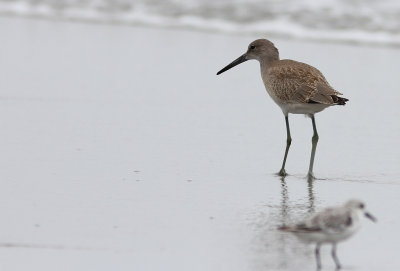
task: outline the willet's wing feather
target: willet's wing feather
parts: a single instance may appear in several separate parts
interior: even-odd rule
[[[316,84],[316,88],[317,92],[311,97],[310,97],[309,101],[324,104],[329,104],[327,105],[333,104],[336,102],[336,98],[335,100],[334,97],[342,94],[335,90],[329,85],[321,82],[317,82]]]
[[[311,96],[315,95],[315,89],[312,88],[306,85],[302,85],[298,87],[291,98],[291,100],[296,102],[303,103],[308,103]]]
[[[282,60],[277,62],[271,67],[268,70],[268,78],[270,82],[269,86],[277,97],[283,101],[303,103],[318,103],[330,105],[335,104],[335,99],[333,96],[342,95],[331,87],[321,72],[314,67],[304,63],[291,60]]]
[[[298,87],[290,100],[295,101],[301,103],[315,103],[322,104],[331,105],[335,104],[337,100],[336,95],[340,95],[340,93],[336,91],[329,86],[323,83],[317,82],[315,88],[311,87],[307,85],[302,85]]]

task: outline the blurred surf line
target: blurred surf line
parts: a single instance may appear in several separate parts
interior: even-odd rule
[[[254,0],[250,1],[240,0],[231,1],[225,0],[122,0],[60,0],[56,1],[44,0],[20,0],[14,1],[0,0],[0,15],[23,16],[49,19],[74,20],[115,24],[138,25],[179,28],[236,34],[244,34],[308,40],[329,41],[349,43],[400,46],[400,2],[392,0],[373,1],[341,0],[302,1],[288,0],[283,1],[269,0]]]

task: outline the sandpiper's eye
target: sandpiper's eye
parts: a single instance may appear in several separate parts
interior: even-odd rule
[[[255,45],[251,45],[250,48],[252,50],[253,50],[257,47]]]
[[[360,209],[364,209],[365,205],[361,203],[359,206]]]

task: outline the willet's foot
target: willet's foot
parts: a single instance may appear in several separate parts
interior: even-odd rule
[[[319,138],[316,127],[314,114],[319,112],[332,105],[344,105],[349,100],[338,96],[342,94],[332,88],[319,70],[307,64],[291,60],[280,60],[278,50],[273,43],[265,39],[259,39],[252,42],[248,47],[247,52],[235,60],[217,73],[218,75],[247,60],[255,59],[260,62],[262,78],[267,91],[271,97],[281,108],[285,117],[287,136],[286,147],[281,169],[278,174],[281,176],[286,176],[285,166],[292,139],[290,132],[288,114],[305,114],[311,118],[313,128],[312,147],[308,175],[310,179],[314,179],[313,170],[313,166],[317,143]]]
[[[320,250],[320,246],[325,243],[333,244],[331,254],[338,270],[341,268],[340,263],[336,254],[336,247],[338,243],[347,239],[357,232],[361,226],[359,216],[361,213],[376,223],[376,218],[366,211],[364,203],[358,200],[353,199],[340,206],[328,208],[316,213],[307,219],[293,226],[283,226],[278,229],[280,230],[290,232],[296,235],[300,240],[316,244],[315,252],[318,270],[321,269]]]

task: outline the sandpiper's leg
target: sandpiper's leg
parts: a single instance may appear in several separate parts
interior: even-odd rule
[[[312,149],[311,154],[309,167],[308,176],[309,179],[314,179],[313,169],[315,154],[317,145],[319,138],[316,127],[314,115],[311,115],[312,123],[313,127],[313,131],[312,144]]]
[[[279,171],[278,175],[282,176],[286,176],[287,174],[285,170],[285,166],[288,153],[291,143],[292,140],[290,132],[289,122],[288,115],[286,115],[285,118],[287,134],[286,148],[281,170]]]
[[[336,244],[332,244],[332,258],[333,258],[336,265],[337,270],[341,269],[341,265],[337,257],[336,252]]]
[[[317,243],[315,251],[316,258],[317,264],[317,270],[320,270],[322,268],[320,256],[320,247],[321,245]]]

